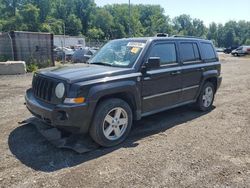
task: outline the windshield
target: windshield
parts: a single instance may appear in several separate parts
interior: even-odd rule
[[[100,49],[97,53],[89,62],[91,64],[97,64],[110,66],[121,67],[132,67],[145,45],[145,41],[139,41],[119,40],[115,40],[109,42]]]

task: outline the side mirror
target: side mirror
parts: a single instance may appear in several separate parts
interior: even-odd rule
[[[156,68],[159,68],[160,66],[160,57],[150,57],[146,63],[145,64],[146,69],[148,70]]]

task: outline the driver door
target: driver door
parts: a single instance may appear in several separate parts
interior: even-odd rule
[[[148,70],[143,76],[142,83],[142,108],[143,114],[149,114],[169,108],[179,103],[180,103],[181,95],[182,84],[181,73],[181,69],[178,58],[176,50],[176,42],[159,42],[152,45],[150,49],[149,54],[147,59],[150,57],[160,57],[160,67],[152,70]]]

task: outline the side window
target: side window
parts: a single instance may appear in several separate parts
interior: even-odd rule
[[[149,57],[160,57],[160,61],[161,65],[176,63],[177,62],[176,51],[175,44],[173,43],[161,43],[163,44],[158,44],[154,45],[150,52]]]
[[[217,59],[216,55],[214,51],[214,49],[212,45],[213,44],[207,43],[201,43],[201,48],[204,55],[204,59],[208,61],[212,61],[210,60],[215,61],[213,60]]]
[[[180,52],[183,62],[197,61],[201,59],[200,56],[197,44],[196,43],[188,42],[184,42],[186,43],[181,43],[180,46]]]

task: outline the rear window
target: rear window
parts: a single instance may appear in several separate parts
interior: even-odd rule
[[[200,56],[200,55],[197,44],[196,43],[188,42],[189,43],[185,42],[186,43],[181,43],[180,46],[180,52],[183,62],[199,61],[201,59]]]
[[[201,48],[204,55],[204,59],[207,61],[213,61],[217,59],[216,55],[214,51],[214,49],[212,45],[213,44],[207,43],[201,43]]]

